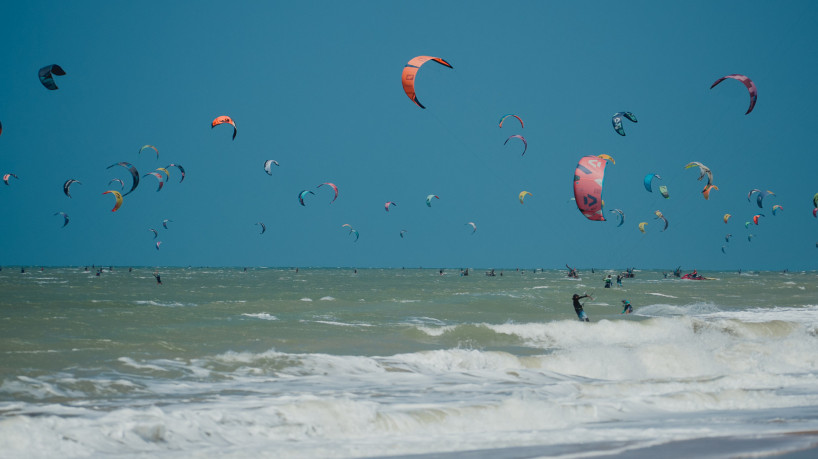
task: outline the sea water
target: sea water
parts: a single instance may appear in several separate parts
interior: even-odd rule
[[[477,269],[462,277],[460,269],[378,269],[164,268],[158,285],[151,269],[106,268],[99,274],[79,268],[11,269],[0,270],[0,457],[263,457],[332,458],[428,455],[455,457],[581,457],[660,450],[663,457],[687,457],[692,439],[714,458],[742,452],[787,452],[816,445],[816,435],[791,433],[818,431],[818,273],[705,272],[706,281],[679,280],[660,271],[640,271],[613,288],[603,288],[606,270],[580,272],[581,279],[566,278],[564,270],[497,270],[492,278]],[[584,307],[592,322],[579,322],[570,303],[573,293],[590,293]],[[634,314],[621,315],[623,298],[634,304]]]

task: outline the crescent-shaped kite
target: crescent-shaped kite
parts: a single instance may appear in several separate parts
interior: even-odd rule
[[[110,180],[108,184],[109,185],[114,182],[119,182],[121,186],[121,189],[124,189],[124,183],[121,179],[117,178],[113,178],[115,179]]]
[[[577,207],[580,211],[587,219],[595,221],[605,221],[602,209],[603,204],[601,196],[605,169],[607,162],[596,156],[586,156],[581,158],[576,168],[574,176],[574,196]]]
[[[149,148],[154,150],[156,152],[156,156],[158,160],[159,155],[157,147],[156,147],[152,145],[146,145],[148,144],[144,145],[139,149],[138,154],[141,154],[142,151]]]
[[[396,203],[391,201],[387,201],[384,206],[385,209],[388,213],[390,206],[394,206],[398,205]]]
[[[763,208],[762,204],[763,198],[770,195],[775,196],[775,193],[769,190],[765,190],[767,191],[760,191],[758,195],[757,196],[757,204],[759,208]]]
[[[783,207],[780,205],[777,204],[772,207],[772,212],[774,216],[776,215],[776,211],[779,210],[783,210]]]
[[[326,185],[332,188],[334,192],[334,196],[332,201],[331,202],[331,203],[335,201],[337,199],[339,191],[338,192],[338,188],[334,183],[328,182],[324,182],[316,187],[316,188],[320,188],[321,186]]]
[[[655,213],[656,217],[654,218],[663,220],[665,224],[663,229],[660,231],[664,232],[668,227],[668,221],[664,216],[662,212],[656,209]]]
[[[70,191],[70,187],[73,183],[77,183],[82,184],[81,182],[75,179],[70,179],[65,182],[63,187],[64,191],[64,194],[70,198],[71,198]]]
[[[763,214],[757,214],[752,217],[752,220],[755,225],[759,225],[759,218],[761,217],[765,217],[765,215]]]
[[[748,109],[745,114],[749,114],[753,110],[755,105],[757,101],[757,90],[756,86],[750,78],[744,75],[738,74],[731,74],[718,79],[711,85],[710,89],[711,89],[723,81],[728,78],[733,79],[740,81],[745,85],[749,92],[750,98],[750,104]]]
[[[132,192],[136,189],[139,183],[139,173],[137,169],[131,164],[127,162],[119,162],[112,165],[107,168],[108,169],[118,165],[123,167],[128,168],[133,178],[132,187],[128,192],[121,196],[126,196]]]
[[[645,233],[645,226],[649,223],[645,222],[640,222],[638,225],[639,230],[643,233]]]
[[[164,182],[163,178],[161,174],[157,172],[150,172],[146,174],[143,177],[150,175],[151,175],[157,178],[159,182],[157,192],[161,190],[164,184]]]
[[[441,58],[428,56],[417,56],[410,60],[405,66],[402,72],[402,82],[403,88],[407,96],[419,107],[425,109],[425,107],[419,101],[416,95],[414,86],[417,72],[423,64],[431,60],[447,67],[453,68],[451,64]]]
[[[669,199],[669,193],[667,187],[668,186],[662,185],[660,186],[659,187],[659,191],[660,193],[665,199]]]
[[[256,225],[260,225],[262,229],[260,234],[264,234],[262,233],[266,232],[266,225],[262,222],[258,222],[254,224]]]
[[[184,180],[185,176],[185,172],[184,168],[180,165],[172,163],[167,166],[166,165],[166,169],[171,167],[175,167],[179,169],[181,173],[180,183]]]
[[[509,117],[513,117],[517,119],[520,123],[521,124],[521,128],[524,128],[524,124],[522,119],[518,116],[514,114],[506,114],[500,119],[499,123],[499,127],[502,128],[504,120]]]
[[[149,227],[149,231],[153,232],[154,234],[154,238],[155,240],[158,236],[158,231],[156,229],[150,228]]]
[[[271,176],[272,176],[272,172],[271,167],[274,163],[276,166],[280,166],[278,162],[274,160],[266,160],[264,163],[264,169],[267,174]]]
[[[38,73],[39,79],[43,86],[50,90],[57,90],[58,88],[53,79],[53,75],[61,76],[66,75],[65,71],[57,64],[53,64],[41,68]]]
[[[54,214],[55,216],[58,215],[62,215],[64,219],[64,223],[62,227],[63,228],[69,223],[69,219],[68,215],[64,212],[58,212]]]
[[[236,136],[237,132],[237,128],[235,122],[228,116],[218,116],[213,120],[211,124],[211,129],[221,124],[228,124],[232,125],[234,130],[232,138],[234,140]]]
[[[162,241],[159,241],[155,243],[155,247],[157,251],[160,250],[160,246],[162,243]]]
[[[303,206],[305,206],[304,198],[307,193],[315,195],[313,194],[316,194],[309,190],[303,190],[299,192],[298,197],[299,203]]]
[[[618,134],[622,136],[626,136],[622,123],[622,117],[626,118],[632,122],[637,123],[637,120],[634,114],[630,112],[616,112],[612,117],[612,123],[613,127]]]
[[[466,225],[470,225],[473,229],[472,233],[473,235],[476,231],[476,224],[473,222],[467,222]]]
[[[167,223],[169,222],[173,222],[173,221],[168,219],[164,219],[162,223],[163,227],[166,229],[168,229]]]
[[[702,192],[703,196],[706,200],[709,200],[709,195],[712,189],[713,190],[719,190],[718,186],[707,184],[709,185],[706,185]]]
[[[644,186],[647,191],[652,192],[652,181],[655,177],[657,179],[661,179],[661,177],[657,174],[649,173],[644,177],[643,182]]]
[[[619,227],[623,225],[625,220],[625,216],[624,212],[620,209],[613,209],[608,212],[610,212],[617,213],[620,217],[620,221],[617,227]]]
[[[433,198],[435,199],[439,199],[440,198],[436,195],[433,194],[427,195],[426,200],[425,199],[427,207],[431,207],[431,203]]]
[[[7,173],[3,175],[3,180],[6,185],[9,185],[9,178],[12,177],[19,180],[19,178],[16,174],[12,173]]]
[[[732,215],[728,213],[726,213],[725,215],[724,213],[723,220],[726,225],[727,224],[729,219]]]
[[[521,191],[518,196],[520,203],[523,204],[525,196],[528,195],[533,196],[530,192],[526,191]]]
[[[522,141],[524,145],[524,149],[522,153],[522,155],[524,155],[527,149],[527,142],[525,138],[523,136],[515,134],[508,137],[504,143],[505,146],[509,140],[513,138],[518,138]]]
[[[113,194],[116,200],[116,201],[115,205],[111,211],[115,212],[119,209],[122,204],[124,195],[117,191],[113,190],[109,190],[101,194],[109,194],[109,193]]]

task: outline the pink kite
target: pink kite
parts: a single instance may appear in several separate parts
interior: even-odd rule
[[[605,169],[607,161],[597,156],[586,156],[581,158],[575,171],[574,180],[574,194],[577,207],[584,216],[590,220],[599,221],[605,221],[602,209],[603,202],[601,196]]]

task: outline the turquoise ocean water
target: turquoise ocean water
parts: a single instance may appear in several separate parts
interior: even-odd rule
[[[791,435],[818,429],[818,272],[701,272],[711,280],[693,281],[665,278],[662,271],[638,271],[620,287],[603,289],[603,276],[616,271],[580,271],[580,280],[565,278],[565,270],[505,270],[490,278],[478,269],[463,277],[458,269],[369,269],[164,268],[159,270],[164,284],[157,285],[151,268],[107,268],[98,276],[81,268],[5,269],[0,274],[0,457],[369,457],[417,455],[463,457],[578,457],[662,450],[664,456],[687,457],[679,442],[708,442],[711,458],[743,451],[792,451],[815,444],[815,435]],[[579,323],[571,305],[571,294],[588,292],[594,297],[584,305],[592,323]],[[621,299],[629,299],[635,308],[633,315],[621,315]]]

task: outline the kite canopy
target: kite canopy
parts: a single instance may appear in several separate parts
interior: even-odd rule
[[[638,225],[639,230],[643,233],[645,233],[645,226],[649,223],[645,222],[640,222]]]
[[[418,99],[415,92],[415,80],[417,72],[423,64],[431,60],[447,67],[453,68],[451,64],[441,58],[428,56],[417,56],[410,60],[405,66],[402,73],[402,82],[403,88],[407,96],[417,105],[421,108],[425,109],[426,107],[421,104]]]
[[[123,200],[123,195],[119,192],[114,190],[110,190],[103,193],[101,194],[109,194],[109,193],[113,194],[116,200],[115,206],[113,207],[112,212],[116,212],[122,204]]]
[[[757,204],[759,208],[762,208],[762,204],[763,198],[770,195],[775,196],[775,193],[769,190],[765,190],[767,191],[759,191],[759,193],[757,196]]]
[[[39,78],[44,87],[50,90],[57,90],[58,88],[53,79],[53,75],[61,76],[66,75],[65,71],[57,64],[53,64],[41,68],[38,73]]]
[[[620,221],[617,227],[619,227],[623,225],[625,220],[625,216],[624,212],[620,209],[612,209],[614,210],[610,210],[610,212],[617,213],[620,217]]]
[[[261,234],[263,234],[266,230],[266,225],[262,222],[258,222],[254,224],[256,225],[260,225],[262,229],[260,233]]]
[[[184,180],[185,176],[185,172],[184,168],[180,165],[172,163],[167,166],[166,165],[166,169],[172,167],[176,167],[180,170],[181,174],[180,183]]]
[[[577,166],[574,177],[574,194],[577,207],[584,216],[590,220],[599,221],[606,221],[602,212],[603,201],[601,197],[605,168],[608,162],[596,156],[586,156],[581,158]]]
[[[728,213],[725,213],[723,217],[724,223],[727,224],[729,219],[732,215]]]
[[[70,179],[65,182],[63,187],[64,189],[64,194],[70,198],[71,198],[70,191],[70,187],[73,183],[77,183],[82,184],[82,183],[75,179]]]
[[[396,203],[392,202],[393,201],[387,201],[384,206],[386,211],[388,212],[391,205],[392,206],[396,206]]]
[[[69,219],[68,215],[64,212],[58,212],[53,215],[59,215],[63,216],[64,220],[64,223],[62,227],[63,228],[69,223]]]
[[[439,197],[437,195],[431,194],[426,196],[426,205],[429,207],[431,207],[431,203],[433,198],[435,199],[439,199]]]
[[[135,190],[139,183],[139,173],[137,169],[131,164],[127,162],[119,162],[107,167],[107,170],[111,168],[118,165],[129,169],[130,174],[131,173],[133,181],[132,182],[132,188],[126,193],[121,196],[126,196]]]
[[[643,180],[644,186],[647,191],[652,192],[652,181],[655,177],[657,179],[661,179],[661,177],[657,174],[650,173],[645,176]]]
[[[525,196],[528,195],[533,196],[530,192],[526,191],[521,191],[518,197],[521,204],[523,204]]]
[[[313,194],[316,194],[309,190],[301,190],[298,195],[299,203],[303,206],[305,206],[304,198],[307,193],[315,195]]]
[[[527,142],[525,138],[523,136],[514,134],[508,137],[504,143],[505,146],[511,138],[518,138],[522,141],[524,145],[524,149],[522,153],[522,155],[524,155],[527,149]]]
[[[733,79],[740,81],[745,85],[748,90],[750,97],[750,104],[748,109],[745,114],[749,114],[753,110],[757,100],[757,89],[755,85],[752,80],[748,77],[744,75],[738,74],[732,74],[723,77],[717,80],[711,85],[710,89],[711,89],[723,81],[728,78]]]
[[[12,173],[8,173],[3,175],[3,180],[6,185],[9,185],[9,178],[12,177],[19,180],[19,178],[16,174]]]
[[[235,122],[228,116],[218,116],[213,120],[211,124],[211,129],[221,124],[228,124],[232,125],[234,130],[232,138],[234,140],[236,136],[237,132],[237,128]]]
[[[338,192],[338,187],[333,183],[329,182],[325,182],[321,184],[316,187],[319,188],[324,185],[326,185],[332,188],[334,192],[334,196],[332,201],[331,202],[331,203],[335,201],[337,199],[339,191]]]
[[[499,127],[502,128],[504,120],[509,117],[513,117],[517,119],[520,123],[521,124],[521,128],[524,128],[524,124],[522,119],[518,116],[514,114],[506,114],[500,119],[499,123]]]
[[[622,136],[626,136],[622,123],[622,116],[633,122],[637,124],[637,120],[634,114],[630,112],[618,112],[613,115],[612,119],[612,123],[613,127],[618,134]]]
[[[264,163],[264,169],[267,174],[272,176],[272,172],[271,167],[274,163],[276,166],[280,166],[278,162],[274,160],[266,160]]]
[[[159,155],[157,147],[156,147],[152,145],[144,145],[139,149],[138,154],[141,154],[142,151],[146,149],[152,149],[156,152],[157,160],[159,156]]]
[[[662,185],[659,187],[659,191],[662,196],[666,199],[670,198],[669,197],[669,193],[667,187],[667,186]]]

